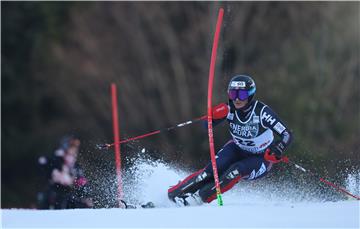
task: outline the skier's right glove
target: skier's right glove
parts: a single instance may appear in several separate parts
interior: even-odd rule
[[[228,115],[229,109],[228,105],[224,103],[222,103],[217,105],[212,108],[213,110],[213,119],[221,119],[225,118]]]
[[[217,105],[213,107],[212,108],[212,114],[213,126],[215,126],[222,122],[227,116],[229,112],[229,108],[227,104],[223,103]],[[208,128],[208,124],[207,119],[204,118],[208,117],[206,116],[207,115],[203,116],[203,120],[204,119],[202,123],[203,128],[206,129]]]

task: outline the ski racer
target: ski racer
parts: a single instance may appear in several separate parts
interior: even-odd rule
[[[219,177],[220,188],[222,193],[227,191],[233,187],[240,179],[245,180],[254,180],[265,176],[270,170],[273,164],[281,161],[282,155],[292,141],[292,133],[285,124],[270,107],[258,100],[254,99],[256,88],[255,82],[250,76],[244,75],[236,75],[229,82],[227,91],[229,100],[227,104],[220,104],[213,109],[213,125],[215,126],[226,119],[229,124],[229,129],[232,139],[223,146],[216,155],[216,161]],[[190,175],[183,180],[168,189],[168,195],[169,199],[182,206],[205,203],[209,203],[217,198],[211,161],[206,167]],[[277,136],[277,139],[274,138],[274,132]]]

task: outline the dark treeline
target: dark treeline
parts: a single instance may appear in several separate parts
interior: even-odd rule
[[[122,138],[135,136],[198,117],[206,113],[207,86],[210,55],[217,14],[220,5],[226,9],[219,50],[214,90],[214,104],[227,101],[226,89],[228,80],[236,73],[250,74],[257,82],[257,97],[272,107],[292,129],[295,135],[295,141],[288,154],[313,166],[326,167],[328,175],[333,176],[339,171],[337,165],[344,167],[357,166],[360,160],[359,152],[360,118],[359,68],[360,58],[360,23],[359,2],[109,2],[1,2],[2,51],[1,56],[2,160],[1,164],[2,192],[2,207],[29,207],[35,200],[35,194],[40,185],[39,176],[36,172],[36,157],[45,154],[50,155],[55,148],[61,136],[68,133],[76,133],[82,140],[82,151],[81,158],[89,174],[101,180],[100,164],[112,168],[113,156],[111,151],[107,152],[95,150],[94,144],[112,142],[111,106],[109,92],[110,82],[116,82],[119,93],[119,113]],[[209,160],[207,131],[199,124],[151,137],[123,146],[123,158],[135,156],[143,146],[148,148],[151,156],[188,168],[199,168]],[[215,141],[217,149],[231,137],[223,124],[215,129]]]

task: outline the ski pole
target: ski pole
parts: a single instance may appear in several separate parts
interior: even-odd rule
[[[338,191],[343,193],[354,198],[358,200],[360,200],[360,197],[355,195],[351,193],[345,189],[336,185],[333,183],[321,177],[313,172],[309,170],[304,168],[298,164],[297,164],[294,162],[289,160],[287,156],[283,156],[285,157],[282,157],[281,161],[294,165],[295,167],[296,168],[300,170],[313,176],[314,177],[318,178],[319,180],[327,185],[332,187]]]
[[[168,131],[195,123],[205,119],[208,117],[205,115],[198,118],[180,123],[176,125],[166,128],[154,131],[141,135],[125,139],[115,143],[97,144],[96,147],[101,150],[110,148],[118,144],[123,144],[132,141],[144,138],[150,136],[158,134],[162,132]]]

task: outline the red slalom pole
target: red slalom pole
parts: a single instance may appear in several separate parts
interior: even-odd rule
[[[116,86],[113,82],[111,85],[112,111],[113,127],[114,138],[114,142],[119,142],[120,140],[119,124],[118,117],[118,112],[117,91]],[[121,161],[120,144],[115,144],[115,156],[116,174],[118,187],[117,191],[118,203],[119,207],[123,207],[121,200],[123,196],[122,186],[121,165]]]
[[[216,27],[213,44],[210,64],[209,75],[208,91],[207,110],[208,131],[211,161],[213,170],[215,183],[216,187],[216,191],[218,203],[219,207],[223,205],[219,180],[216,162],[213,134],[212,117],[213,117],[212,106],[212,98],[213,84],[215,69],[216,58],[219,39],[224,12],[223,8],[220,8],[218,15]]]

